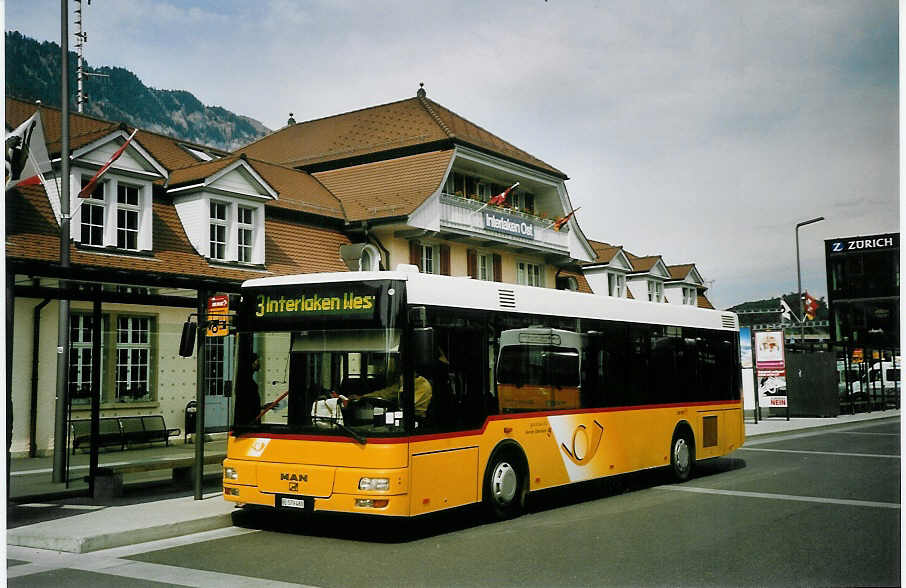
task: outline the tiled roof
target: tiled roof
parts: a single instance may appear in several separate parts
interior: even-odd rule
[[[337,218],[343,218],[343,210],[339,200],[317,181],[304,172],[259,161],[249,160],[250,164],[279,195],[278,201],[270,202],[269,206]],[[222,152],[140,129],[134,139],[170,173],[168,187],[175,187],[209,177],[237,160],[238,156],[229,156],[209,161],[200,161],[179,145],[184,145],[218,153]],[[106,136],[123,126],[119,124],[75,113],[70,113],[71,135],[70,147],[74,150]],[[58,154],[60,150],[61,118],[59,109],[42,107],[41,114],[49,151]],[[32,115],[36,108],[35,104],[7,97],[6,123],[13,128]]]
[[[346,212],[347,220],[352,221],[408,215],[439,189],[453,154],[452,150],[420,154],[372,163],[315,173],[314,177],[332,192],[340,197]]]
[[[691,270],[695,267],[694,264],[683,264],[679,265],[675,265],[667,266],[671,279],[676,280],[682,280],[686,278]]]
[[[614,259],[618,253],[622,250],[622,246],[616,245],[612,245],[608,243],[591,240],[588,241],[596,255],[596,259],[590,262],[587,262],[582,265],[594,265],[604,263],[608,263]]]
[[[134,139],[144,148],[165,168],[169,171],[200,163],[198,159],[179,146],[182,144],[220,154],[225,152],[144,130],[139,130]],[[123,124],[104,120],[70,111],[70,149],[75,150],[94,141],[98,140],[124,126]],[[41,114],[48,151],[51,156],[57,155],[61,152],[62,118],[60,109],[45,106],[41,106]],[[33,114],[38,106],[34,103],[6,97],[6,125],[13,129]]]
[[[243,156],[232,155],[220,159],[176,170],[171,173],[168,188],[174,188],[202,181],[242,159],[273,189],[278,193],[278,200],[268,201],[268,206],[293,210],[343,219],[344,215],[341,203],[329,190],[307,173],[295,169],[250,159]]]
[[[435,113],[452,136],[467,143],[524,163],[546,170],[565,179],[565,174],[559,170],[528,153],[514,146],[439,104],[426,98],[420,98],[426,109]]]
[[[580,271],[574,271],[566,269],[563,269],[557,273],[559,277],[572,277],[576,280],[577,286],[577,291],[580,292],[593,294],[594,293],[583,273]]]
[[[640,257],[632,254],[624,250],[631,263],[633,269],[633,273],[642,273],[649,272],[660,259],[661,261],[661,256],[650,256]]]
[[[173,206],[156,200],[153,204],[153,221],[154,247],[152,256],[118,254],[90,251],[72,245],[70,249],[72,267],[86,266],[146,272],[150,274],[214,278],[238,281],[268,275],[258,271],[223,265],[212,265],[194,250],[189,242]],[[350,242],[340,231],[303,225],[297,222],[268,218],[266,222],[266,252],[265,269],[272,275],[348,270],[339,255],[339,246]],[[6,252],[7,258],[16,260],[53,262],[59,259],[59,229],[43,187],[35,186],[10,191],[7,195],[7,231]]]
[[[528,153],[514,146],[429,99],[417,97],[287,126],[238,150],[254,158],[297,167],[302,167],[359,157],[368,156],[405,148],[437,149],[436,142],[463,143],[538,168],[564,178],[565,174]]]
[[[714,307],[708,299],[703,292],[700,291],[697,298],[697,306],[700,308],[710,309],[714,310]]]

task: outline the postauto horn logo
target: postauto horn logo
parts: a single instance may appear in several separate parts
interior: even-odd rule
[[[566,443],[561,444],[562,449],[573,463],[580,466],[587,465],[593,458],[597,451],[603,436],[603,426],[595,419],[590,432],[590,439],[588,428],[583,424],[579,424],[574,431],[571,440],[571,447],[568,447]]]

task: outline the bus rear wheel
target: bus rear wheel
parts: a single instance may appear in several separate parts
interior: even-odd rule
[[[670,457],[671,469],[674,479],[681,482],[689,479],[693,470],[695,458],[695,451],[694,442],[690,434],[684,431],[678,430],[674,435],[671,444]]]
[[[485,474],[483,499],[487,510],[492,517],[499,520],[508,519],[518,516],[524,508],[527,490],[525,481],[524,462],[514,450],[506,450],[495,453],[489,463]]]

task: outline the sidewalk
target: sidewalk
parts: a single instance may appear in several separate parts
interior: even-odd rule
[[[232,525],[230,513],[234,510],[233,504],[222,500],[219,479],[207,486],[203,500],[196,501],[191,493],[174,497],[145,497],[145,501],[137,502],[135,498],[97,504],[86,498],[54,501],[47,503],[8,506],[8,527],[13,518],[19,517],[20,523],[30,509],[41,512],[45,519],[56,514],[56,518],[10,528],[7,532],[7,544],[12,545],[77,553],[81,553],[179,536]],[[746,434],[749,439],[792,432],[844,426],[861,422],[900,417],[899,409],[852,415],[843,415],[833,418],[795,418],[788,421],[780,416],[745,424]],[[192,452],[191,445],[174,448],[184,453]],[[110,463],[116,459],[116,453],[109,453],[104,455]],[[212,443],[207,443],[206,453],[213,450]],[[123,452],[119,452],[119,458],[124,459]]]

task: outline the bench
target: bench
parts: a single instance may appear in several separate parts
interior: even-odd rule
[[[177,428],[167,428],[164,419],[162,415],[152,415],[148,416],[119,417],[124,439],[127,445],[160,442],[164,442],[167,447],[169,444],[169,438],[172,436],[177,436],[182,432]]]
[[[125,449],[126,443],[117,417],[106,417],[99,420],[99,435],[98,439],[99,447],[120,446],[121,450]],[[88,448],[91,442],[91,423],[90,419],[81,419],[71,421],[72,436],[72,453],[75,454],[77,448],[84,446]]]
[[[180,428],[167,428],[162,414],[145,416],[104,417],[99,419],[99,447],[119,446],[122,451],[131,444],[143,444],[163,441],[168,446],[170,437],[180,435]],[[91,441],[91,423],[90,419],[71,420],[72,436],[72,449],[73,455],[78,447],[89,448]]]
[[[139,473],[163,470],[172,470],[172,482],[180,486],[191,486],[194,478],[192,474],[195,464],[195,457],[177,457],[173,458],[164,458],[147,461],[104,466],[99,467],[95,481],[95,498],[109,498],[121,496],[123,487],[123,474]],[[221,464],[226,456],[222,453],[209,453],[204,456],[203,465]],[[84,481],[88,481],[87,475]]]

